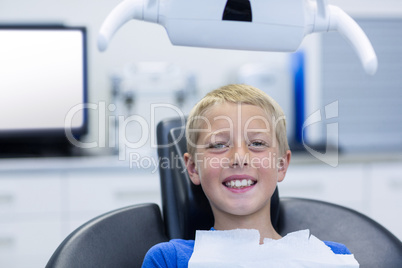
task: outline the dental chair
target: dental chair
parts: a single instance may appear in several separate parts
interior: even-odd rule
[[[184,129],[185,124],[184,119],[174,118],[161,121],[157,126],[158,154],[164,164],[159,167],[162,199],[162,208],[163,220],[159,207],[155,204],[146,204],[134,205],[104,214],[84,224],[67,237],[53,254],[46,267],[50,268],[91,267],[141,267],[143,258],[148,249],[156,244],[173,238],[194,239],[195,230],[209,230],[213,225],[213,216],[208,202],[200,187],[192,184],[186,172],[182,156],[186,149],[186,143]],[[274,227],[283,236],[290,232],[309,228],[310,232],[322,240],[329,240],[345,244],[355,256],[362,268],[369,267],[402,267],[402,245],[401,241],[379,224],[367,217],[357,212],[341,206],[320,201],[296,198],[279,198],[277,188],[271,200],[271,219]]]

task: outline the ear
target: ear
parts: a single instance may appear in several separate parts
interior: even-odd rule
[[[291,158],[291,151],[289,150],[286,151],[285,155],[278,159],[278,182],[280,182],[284,180]]]
[[[200,177],[195,163],[193,159],[189,153],[185,153],[183,156],[186,166],[188,173],[192,182],[196,185],[200,185],[201,181],[200,182]]]

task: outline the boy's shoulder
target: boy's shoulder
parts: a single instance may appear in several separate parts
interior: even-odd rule
[[[325,244],[326,245],[331,249],[333,253],[338,254],[348,255],[351,254],[350,250],[343,244],[335,242],[329,241],[323,241]]]
[[[194,244],[194,240],[172,239],[172,240],[154,245],[147,253],[144,259],[143,267],[187,267],[190,258],[193,252]]]
[[[181,254],[185,254],[189,253],[191,255],[193,251],[195,241],[194,240],[174,239],[170,240],[170,241],[162,243],[161,247],[163,247],[168,250],[172,250],[176,252],[175,253],[179,255]]]
[[[154,254],[162,254],[168,257],[170,256],[174,256],[192,254],[194,246],[194,240],[174,239],[172,239],[172,240],[154,245],[149,251],[149,253]]]
[[[179,248],[194,247],[194,240],[176,239],[172,239],[166,242],[162,242],[155,245],[153,247],[157,248],[168,249]]]

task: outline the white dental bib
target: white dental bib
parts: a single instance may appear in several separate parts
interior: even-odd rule
[[[195,240],[194,251],[189,262],[189,268],[241,268],[258,268],[262,267],[289,268],[303,267],[314,268],[351,268],[360,267],[353,255],[342,255],[333,253],[331,249],[323,242],[314,236],[310,234],[309,229],[291,233],[278,240],[269,239],[265,239],[263,244],[259,245],[260,237],[259,232],[255,230],[236,229],[238,230],[220,231],[197,231]]]

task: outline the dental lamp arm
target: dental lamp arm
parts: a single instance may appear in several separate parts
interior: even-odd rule
[[[157,22],[158,18],[158,7],[159,1],[155,0],[151,1],[137,0],[124,0],[112,10],[103,23],[100,29],[97,42],[98,48],[101,51],[105,51],[114,35],[123,25],[132,19],[142,20],[152,22]],[[143,2],[147,2],[146,4]]]
[[[362,64],[364,69],[368,74],[373,75],[376,73],[378,66],[378,62],[376,54],[370,41],[366,35],[357,23],[348,15],[341,9],[335,6],[329,6],[331,16],[330,21],[329,30],[338,31],[349,43],[353,48],[355,52],[358,56]]]
[[[337,6],[329,5],[327,0],[317,0],[315,8],[311,9],[314,16],[314,23],[313,29],[308,32],[322,32],[335,31],[339,32],[354,50],[358,56],[364,69],[368,74],[373,75],[376,73],[378,66],[378,62],[376,54],[370,41],[359,25],[347,14]]]

